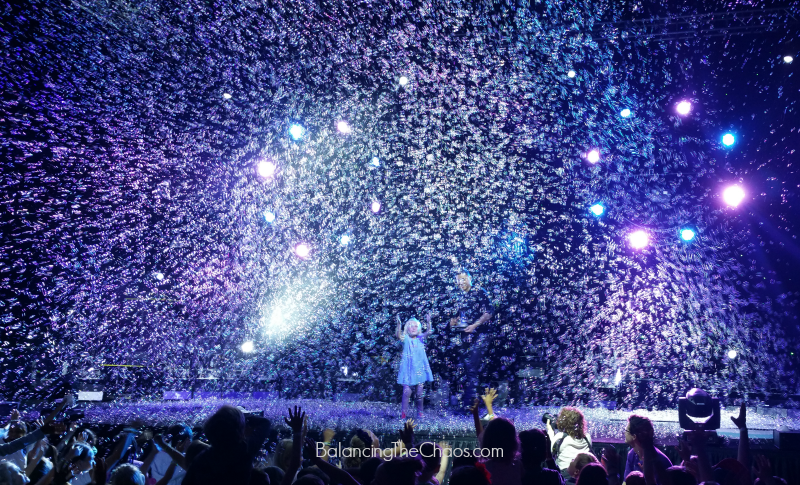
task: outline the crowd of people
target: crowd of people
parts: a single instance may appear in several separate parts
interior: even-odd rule
[[[131,426],[103,440],[86,424],[59,424],[54,421],[73,400],[67,396],[48,416],[26,424],[15,409],[2,432],[3,442],[0,446],[0,485],[11,484],[215,485],[439,485],[447,481],[451,485],[711,485],[776,485],[787,482],[772,474],[770,462],[763,456],[750,457],[745,405],[733,421],[740,431],[738,456],[712,465],[707,451],[705,430],[688,431],[678,447],[682,462],[676,465],[655,445],[653,424],[646,416],[630,415],[625,431],[629,454],[623,459],[612,446],[603,447],[599,453],[592,442],[584,416],[578,408],[566,407],[545,421],[545,430],[531,429],[518,431],[511,420],[493,415],[492,402],[496,393],[489,389],[482,397],[489,416],[481,418],[478,398],[472,409],[480,453],[455,453],[446,442],[416,442],[413,419],[405,422],[398,441],[385,448],[371,430],[355,429],[345,448],[331,447],[337,433],[331,429],[309,432],[308,417],[300,407],[289,409],[283,423],[293,438],[273,441],[270,431],[274,422],[225,404],[195,430],[180,422],[159,433]]]

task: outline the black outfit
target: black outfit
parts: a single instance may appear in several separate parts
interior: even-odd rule
[[[523,475],[521,483],[523,485],[565,485],[564,479],[559,471],[545,468],[540,468],[535,470],[527,470]]]
[[[463,398],[463,404],[470,407],[475,399],[478,380],[484,355],[489,343],[489,333],[490,320],[477,327],[473,333],[462,333],[462,340],[467,347],[461,356],[464,360],[466,375],[466,385]],[[482,289],[472,287],[468,292],[461,291],[456,300],[456,306],[459,322],[455,329],[461,331],[467,326],[474,324],[482,315],[488,313],[491,317],[494,312],[488,294]]]
[[[183,481],[183,485],[262,485],[268,483],[266,476],[263,472],[253,469],[253,462],[266,438],[269,431],[269,424],[255,427],[248,440],[229,447],[217,447],[213,446],[199,454],[192,463]]]

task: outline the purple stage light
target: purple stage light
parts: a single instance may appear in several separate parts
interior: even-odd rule
[[[266,178],[271,177],[275,174],[276,169],[276,165],[272,162],[268,161],[262,161],[258,163],[257,171],[259,175]]]
[[[637,230],[630,234],[628,237],[630,245],[635,249],[641,249],[645,247],[649,244],[649,235],[646,231],[642,230]]]
[[[735,207],[739,206],[744,199],[745,195],[744,191],[741,187],[737,185],[733,185],[726,188],[723,192],[723,198],[724,202],[730,206]]]
[[[297,256],[303,259],[305,259],[309,257],[311,251],[310,246],[306,243],[299,243],[299,244],[295,246],[295,251],[294,251]]]
[[[683,116],[684,116],[688,115],[691,111],[692,107],[691,103],[688,101],[682,101],[677,104],[676,109],[677,113]]]

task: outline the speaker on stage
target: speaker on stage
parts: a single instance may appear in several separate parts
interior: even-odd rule
[[[800,430],[776,429],[773,432],[773,440],[776,447],[783,451],[800,451]]]

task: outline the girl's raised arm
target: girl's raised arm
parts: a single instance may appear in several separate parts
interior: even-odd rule
[[[434,331],[434,329],[431,323],[431,316],[429,312],[426,316],[427,324],[427,328],[426,332],[421,335],[421,337],[426,338],[431,335]]]
[[[399,320],[399,316],[396,316],[397,323],[396,332],[396,337],[400,340],[402,341],[403,339],[401,332],[401,328],[402,324],[400,318]]]

